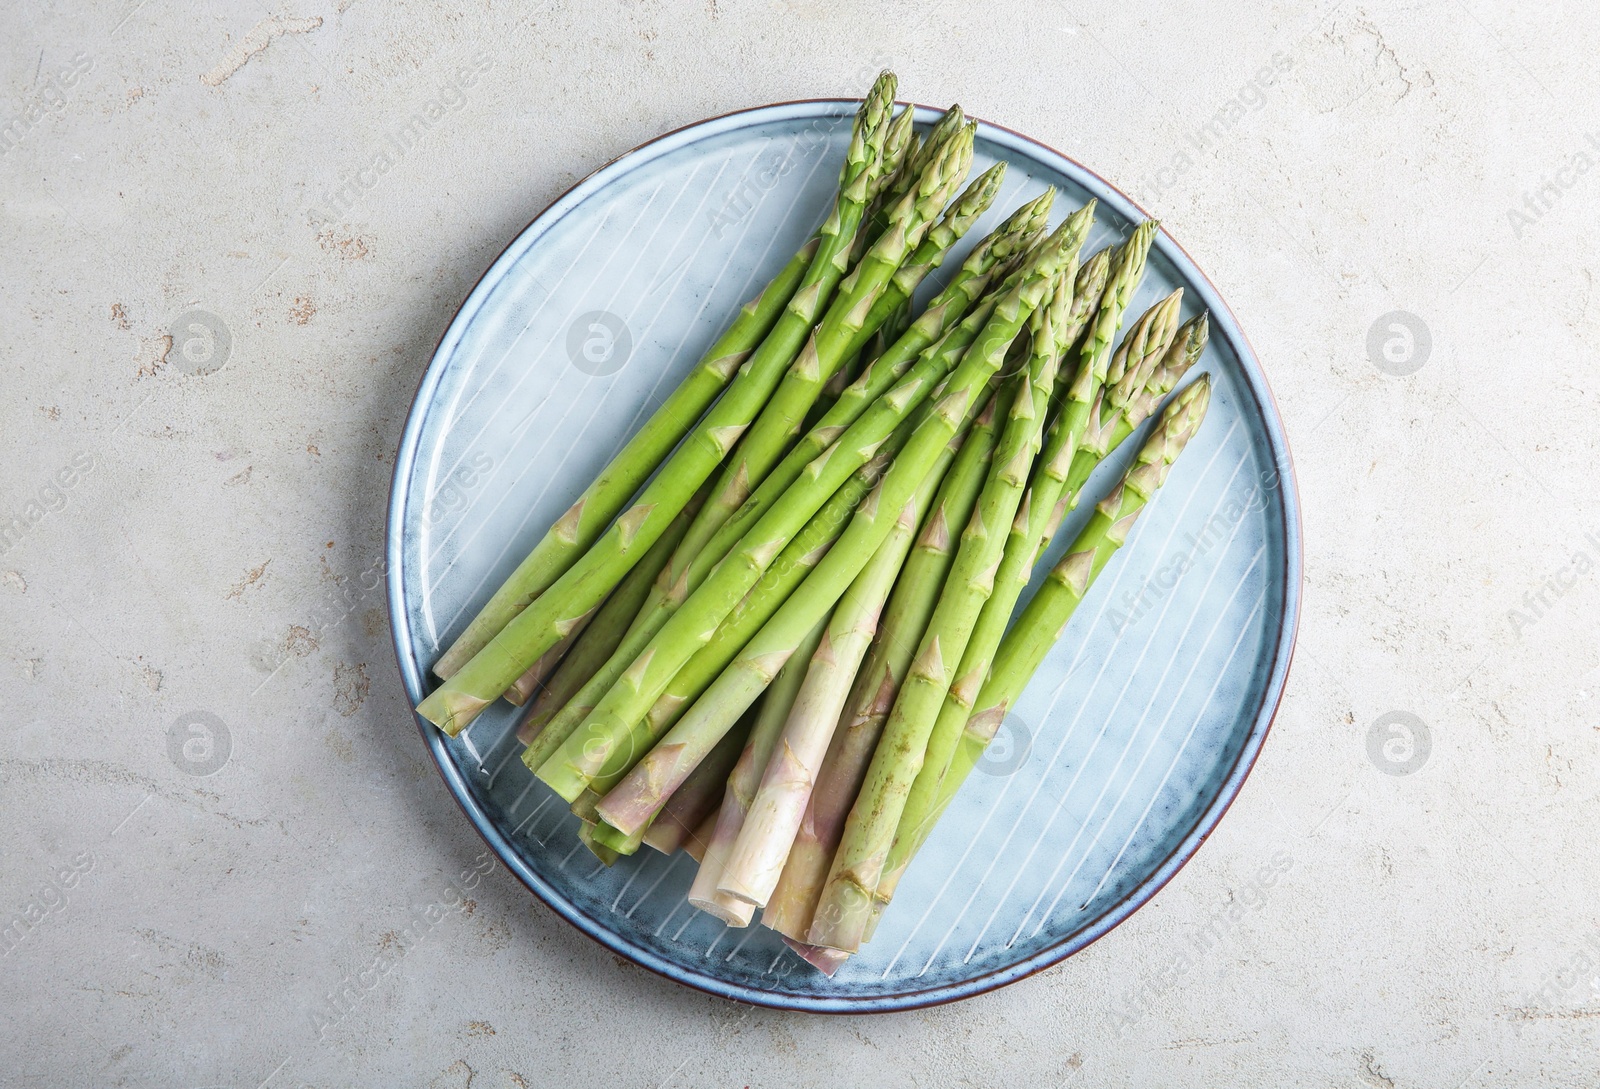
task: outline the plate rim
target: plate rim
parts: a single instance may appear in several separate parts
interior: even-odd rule
[[[1281,414],[1256,350],[1220,292],[1185,248],[1162,226],[1157,229],[1155,245],[1200,284],[1205,303],[1233,349],[1265,426],[1267,445],[1279,475],[1285,549],[1282,596],[1270,671],[1251,727],[1217,794],[1189,831],[1145,879],[1086,926],[1020,960],[959,982],[885,995],[821,996],[762,990],[699,971],[631,943],[580,908],[519,859],[513,845],[471,795],[460,767],[450,757],[443,734],[413,710],[423,692],[426,669],[408,664],[403,586],[403,516],[422,423],[433,400],[423,401],[442,378],[445,361],[439,357],[447,342],[457,339],[507,270],[514,250],[517,256],[591,195],[640,164],[699,139],[770,120],[850,116],[862,99],[809,98],[775,102],[716,114],[669,130],[613,157],[568,186],[529,220],[489,263],[441,333],[418,380],[395,453],[385,528],[386,603],[397,670],[416,726],[435,767],[459,809],[502,864],[544,905],[599,945],[671,981],[722,998],[768,1008],[830,1014],[867,1014],[922,1009],[982,995],[1053,967],[1099,940],[1155,897],[1195,855],[1237,798],[1257,759],[1281,705],[1296,647],[1303,590],[1303,543],[1298,484]],[[1156,218],[1103,176],[1055,148],[1017,130],[969,115],[980,135],[1000,144],[1022,145],[1035,158],[1111,198],[1108,203],[1130,221]],[[897,105],[915,109],[917,122],[932,121],[943,109],[897,99]]]

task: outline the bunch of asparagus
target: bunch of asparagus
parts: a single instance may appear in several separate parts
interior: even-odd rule
[[[740,312],[682,383],[540,541],[433,667],[442,680],[417,711],[452,736],[499,696],[526,707],[518,729],[526,764],[582,817],[581,839],[607,864],[641,847],[688,851],[701,863],[689,900],[732,926],[749,925],[755,912],[810,962],[830,973],[869,936],[906,868],[1084,596],[1203,419],[1211,390],[1204,376],[1171,395],[1207,344],[1206,315],[1179,324],[1181,291],[1156,302],[1113,347],[1143,275],[1156,224],[1143,222],[1119,245],[1079,259],[1096,210],[1092,201],[1047,231],[1054,190],[1027,201],[975,246],[924,309],[912,316],[913,293],[997,199],[1004,162],[968,183],[976,127],[954,106],[924,135],[913,130],[911,109],[894,110],[895,76],[883,72],[856,113],[834,203],[816,234]],[[1096,467],[1150,418],[1158,417],[1131,465],[1013,621],[1032,573]]]

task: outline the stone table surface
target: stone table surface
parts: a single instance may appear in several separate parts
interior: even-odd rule
[[[887,3],[757,0],[431,4],[374,0],[293,0],[286,6],[134,0],[47,6],[10,0],[0,25],[0,320],[4,349],[0,692],[4,705],[0,1084],[24,1086],[725,1086],[1172,1085],[1438,1087],[1593,1084],[1600,1033],[1596,675],[1600,512],[1585,495],[1597,466],[1600,107],[1591,92],[1600,7],[1443,0],[1298,3]],[[1075,958],[999,993],[922,1013],[838,1019],[749,1009],[695,993],[620,961],[561,921],[497,866],[426,939],[385,960],[416,905],[477,860],[482,846],[430,766],[400,689],[381,596],[361,589],[380,552],[391,462],[415,385],[443,328],[484,269],[533,214],[580,176],[646,139],[715,113],[775,100],[852,94],[886,62],[917,101],[951,102],[1061,148],[1125,189],[1184,243],[1232,304],[1270,375],[1292,442],[1305,512],[1305,608],[1294,671],[1273,732],[1243,793],[1199,855],[1143,911]],[[388,131],[432,110],[426,135],[331,226],[311,221]],[[349,976],[364,998],[336,1025],[318,1021],[318,1002]],[[1268,894],[1244,897],[1252,874],[1281,852],[1292,864]],[[1245,904],[1225,942],[1204,946],[1209,920]]]

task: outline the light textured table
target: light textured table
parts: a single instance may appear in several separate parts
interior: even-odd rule
[[[1577,4],[1515,12],[1486,0],[1319,4],[1054,4],[756,2],[451,5],[305,0],[282,9],[130,0],[49,9],[13,0],[0,18],[0,324],[5,354],[1,697],[4,707],[0,1083],[8,1085],[357,1086],[1263,1085],[1441,1087],[1586,1083],[1600,1050],[1595,649],[1600,637],[1594,280],[1600,125],[1592,84],[1600,11]],[[709,114],[780,99],[857,93],[889,61],[909,98],[948,103],[1038,137],[1103,173],[1160,218],[1214,279],[1252,337],[1286,416],[1306,512],[1306,608],[1289,692],[1256,770],[1216,834],[1157,899],[1095,946],[1037,978],[956,1006],[865,1020],[746,1010],[697,994],[619,961],[556,918],[499,867],[448,906],[483,849],[427,762],[400,690],[375,577],[392,456],[415,383],[456,306],[507,240],[570,182],[638,143]]]

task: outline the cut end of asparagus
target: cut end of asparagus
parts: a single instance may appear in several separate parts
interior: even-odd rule
[[[578,831],[578,837],[581,843],[598,859],[608,867],[614,864],[622,856],[594,839],[594,826],[587,823],[580,823]]]
[[[755,906],[718,894],[707,897],[689,896],[689,903],[695,908],[711,915],[730,927],[737,928],[748,927],[753,917]]]
[[[786,936],[780,936],[782,941],[804,961],[830,977],[848,960],[850,954],[842,951],[809,945]]]
[[[435,690],[417,706],[416,711],[450,737],[458,736],[490,702],[461,691],[444,688]]]

